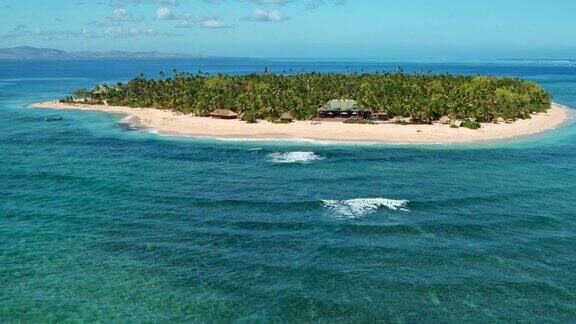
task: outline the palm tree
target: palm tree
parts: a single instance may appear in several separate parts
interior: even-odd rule
[[[475,118],[481,121],[489,121],[496,117],[523,118],[536,111],[544,111],[550,107],[550,95],[539,86],[533,83],[511,78],[504,78],[419,74],[407,75],[402,70],[392,73],[358,74],[315,73],[282,75],[268,73],[237,76],[218,75],[208,76],[200,71],[196,75],[174,71],[174,76],[169,78],[161,71],[159,80],[145,79],[143,74],[126,83],[119,83],[112,87],[102,85],[107,91],[89,91],[81,88],[77,93],[78,97],[90,97],[105,100],[112,105],[125,105],[168,109],[206,117],[213,108],[225,107],[240,112],[251,110],[261,118],[275,118],[285,111],[289,111],[299,119],[308,119],[315,116],[318,109],[331,99],[354,99],[371,111],[383,112],[391,116],[409,116],[428,121],[437,119],[446,114],[456,118]]]

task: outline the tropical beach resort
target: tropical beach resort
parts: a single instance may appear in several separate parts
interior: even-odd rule
[[[172,135],[206,136],[240,138],[301,139],[420,143],[481,141],[527,135],[556,127],[566,119],[566,110],[551,103],[550,95],[537,84],[519,79],[475,76],[405,74],[401,72],[370,74],[320,74],[316,73],[292,75],[258,74],[239,76],[206,76],[177,73],[173,77],[158,80],[139,77],[125,83],[96,85],[92,90],[80,89],[75,94],[53,103],[36,104],[35,107],[66,109],[96,110],[140,117],[123,119],[124,121]]]

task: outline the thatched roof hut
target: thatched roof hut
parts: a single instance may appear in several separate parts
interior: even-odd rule
[[[440,124],[450,124],[452,122],[451,118],[447,116],[444,116],[440,118],[439,121]]]
[[[209,115],[213,118],[220,119],[234,119],[238,118],[238,114],[230,110],[226,109],[216,109]]]
[[[355,100],[348,99],[344,100],[335,99],[328,102],[323,107],[319,109],[319,117],[324,118],[362,118],[366,119],[370,118],[371,113],[366,109],[358,104]]]
[[[280,119],[281,121],[288,122],[292,122],[294,119],[293,115],[289,112],[285,112],[281,114]]]
[[[337,111],[342,112],[351,112],[360,110],[359,106],[355,100],[339,100],[335,99],[328,102],[325,106],[320,109],[320,111],[324,111],[335,112]]]

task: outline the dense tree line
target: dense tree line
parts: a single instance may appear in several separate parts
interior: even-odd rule
[[[550,106],[550,96],[538,84],[513,78],[501,78],[481,76],[467,76],[420,74],[407,74],[400,71],[392,73],[358,74],[313,73],[293,75],[281,75],[268,73],[237,76],[219,75],[212,76],[175,73],[175,77],[156,79],[147,79],[142,75],[128,82],[114,85],[100,85],[91,90],[78,90],[75,96],[87,98],[93,102],[105,101],[108,105],[117,105],[165,109],[207,117],[215,108],[227,108],[239,113],[248,112],[262,119],[276,119],[282,112],[289,111],[298,119],[304,120],[313,118],[321,107],[332,99],[355,99],[363,108],[392,117],[398,116],[411,117],[423,121],[433,121],[445,116],[461,119],[474,118],[479,121],[490,121],[500,118],[508,119],[529,118],[531,113],[546,111]]]

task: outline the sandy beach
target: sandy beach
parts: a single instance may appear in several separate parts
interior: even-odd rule
[[[126,115],[123,121],[133,126],[156,131],[161,134],[171,135],[244,139],[302,139],[332,141],[357,142],[410,143],[416,144],[439,143],[460,143],[496,140],[528,135],[538,133],[555,128],[567,120],[568,116],[568,109],[555,104],[545,113],[534,114],[531,119],[519,120],[510,124],[503,123],[499,124],[485,123],[480,130],[472,130],[464,128],[451,128],[447,125],[436,124],[430,125],[397,125],[387,124],[369,125],[347,124],[335,122],[325,122],[318,124],[313,124],[309,121],[299,121],[289,124],[277,124],[261,121],[255,124],[249,124],[239,120],[223,120],[185,115],[171,111],[149,108],[135,108],[116,106],[73,104],[66,104],[52,101],[32,104],[31,108],[60,109],[66,109],[105,112]]]

